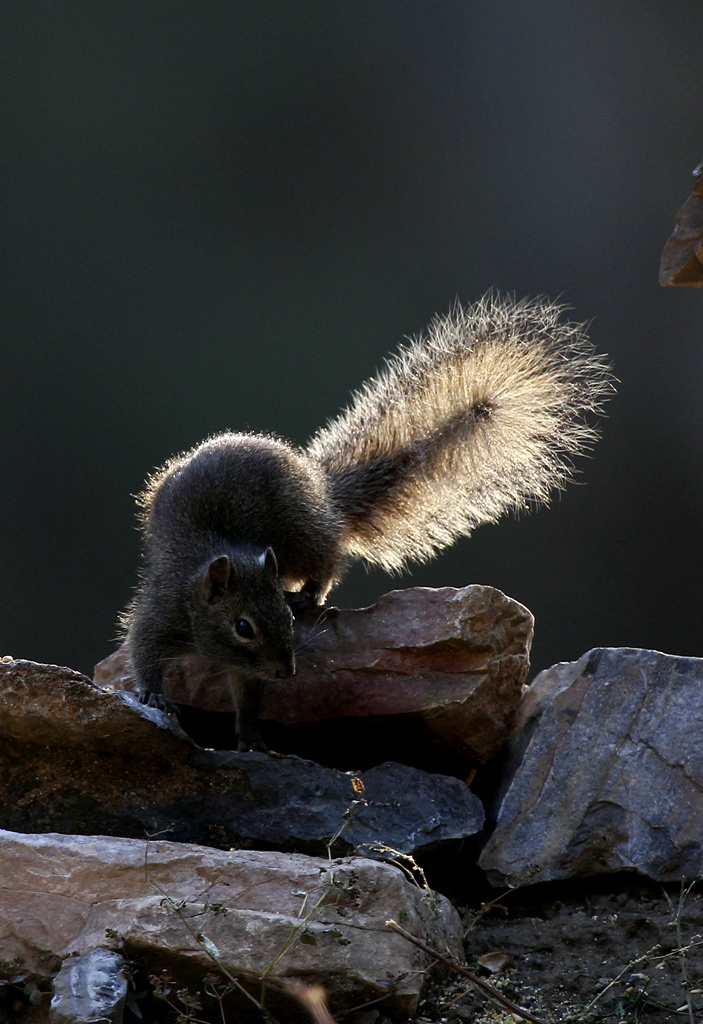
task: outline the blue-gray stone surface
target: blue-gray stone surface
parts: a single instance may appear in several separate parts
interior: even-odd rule
[[[664,882],[701,876],[703,867],[703,660],[634,649],[598,649],[585,654],[578,662],[558,665],[541,673],[525,693],[515,726],[497,808],[497,825],[479,860],[493,885],[517,885],[627,871]]]

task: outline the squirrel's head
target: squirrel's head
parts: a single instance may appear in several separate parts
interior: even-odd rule
[[[209,561],[197,574],[190,605],[194,645],[197,652],[207,658],[244,666],[262,678],[287,678],[295,673],[293,646],[293,615],[286,602],[273,549],[236,548]]]

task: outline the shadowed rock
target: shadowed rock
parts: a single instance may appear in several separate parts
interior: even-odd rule
[[[262,709],[263,733],[275,750],[294,752],[340,768],[367,767],[389,759],[431,770],[464,774],[472,764],[489,761],[501,748],[515,713],[528,669],[534,621],[529,611],[494,588],[476,585],[463,588],[416,588],[388,593],[370,608],[306,613],[297,619],[297,673],[295,678],[268,683]],[[182,724],[202,745],[232,747],[234,720],[223,715],[233,709],[226,670],[220,665],[189,656],[176,664],[167,676],[164,691],[181,709]],[[136,682],[124,647],[96,667],[95,679],[100,685],[132,690]],[[192,713],[193,708],[219,713],[208,717]]]
[[[660,260],[659,283],[663,286],[703,287],[703,163],[693,171],[694,182],[692,192],[677,214],[674,230],[664,246]]]
[[[461,781],[389,762],[362,774],[356,790],[352,776],[297,758],[199,749],[164,713],[142,706],[131,693],[105,692],[73,670],[15,660],[0,666],[0,827],[25,832],[98,833],[139,838],[155,835],[222,848],[237,846],[323,854],[334,839],[334,852],[371,851],[376,844],[387,844],[404,853],[419,855],[476,833],[483,824],[482,804]]]

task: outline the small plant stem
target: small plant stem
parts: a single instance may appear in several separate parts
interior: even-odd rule
[[[334,874],[330,874],[330,878],[318,900],[302,919],[297,922],[293,927],[276,954],[263,971],[261,977],[261,999],[263,1003],[268,976],[278,962],[285,954],[292,944],[298,937],[328,897],[334,882]]]
[[[584,1018],[603,997],[609,991],[619,983],[623,977],[624,977],[640,964],[654,959],[653,955],[660,947],[658,943],[646,953],[639,957],[631,961],[600,991],[596,995],[580,1014],[578,1019]]]
[[[511,1001],[491,985],[469,969],[463,967],[402,928],[393,920],[387,920],[386,926],[412,943],[436,960],[465,977],[475,986],[483,992],[490,1000],[507,1009],[512,1013],[534,1024],[546,1024],[542,1020]]]
[[[681,983],[685,994],[688,1014],[690,1024],[695,1024],[692,1000],[690,993],[690,986],[688,977],[686,957],[686,950],[683,936],[682,919],[685,901],[693,887],[694,882],[684,889],[684,880],[682,880],[681,887],[675,921],[676,933],[679,951]]]
[[[231,983],[234,988],[258,1009],[264,1018],[274,1024],[279,1024],[276,1020],[254,996],[250,994],[244,986],[227,969],[214,954],[209,947],[209,944],[203,941],[203,937],[192,927],[181,906],[174,901],[163,889],[159,884],[149,879],[150,883],[162,897],[163,903],[175,913],[196,944]]]

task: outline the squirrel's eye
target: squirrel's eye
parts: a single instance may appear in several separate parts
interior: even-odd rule
[[[253,624],[247,619],[241,618],[235,621],[234,626],[235,631],[240,638],[246,640],[253,640],[255,637],[255,630]]]

